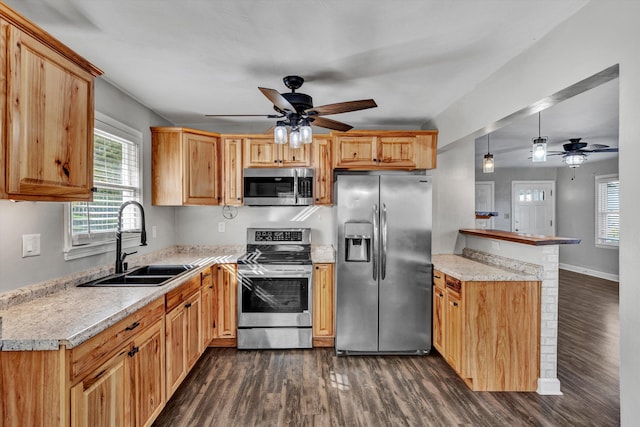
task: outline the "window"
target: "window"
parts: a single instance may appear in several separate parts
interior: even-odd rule
[[[620,207],[619,180],[618,175],[602,175],[595,177],[596,221],[596,246],[615,247],[619,247],[620,231],[620,216],[619,211]]]
[[[117,228],[117,217],[119,208],[122,203],[129,200],[141,201],[141,170],[140,147],[143,134],[97,112],[96,111],[94,133],[94,184],[95,190],[92,202],[71,202],[65,212],[66,241],[65,246],[65,260],[106,252],[111,249],[110,244],[114,241]],[[122,220],[122,230],[140,229],[140,215],[138,210],[132,207],[125,210]],[[126,234],[131,239],[137,237]]]

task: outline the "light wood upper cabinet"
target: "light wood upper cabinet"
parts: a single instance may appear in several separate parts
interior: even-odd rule
[[[275,144],[272,136],[248,135],[243,138],[244,151],[243,158],[243,163],[245,168],[271,167],[307,167],[311,166],[311,149],[307,143],[297,149],[293,149],[287,144]]]
[[[242,150],[242,138],[222,137],[223,159],[223,175],[222,173],[223,201],[223,205],[234,205],[238,206],[243,204],[243,173]]]
[[[313,345],[316,347],[333,347],[335,335],[335,317],[334,294],[334,264],[330,263],[314,264],[313,283],[313,321],[312,325],[313,335]]]
[[[333,178],[332,159],[332,141],[330,136],[316,136],[313,140],[312,145],[313,153],[314,179],[314,204],[319,205],[332,205],[332,199]]]
[[[188,205],[217,205],[221,202],[220,187],[220,169],[219,138],[217,134],[190,129],[170,127],[152,127],[152,205],[167,205],[171,206]]]
[[[334,168],[357,169],[401,169],[405,170],[420,169],[432,169],[436,167],[436,157],[437,131],[351,131],[347,132],[333,132],[334,143],[333,152],[333,164]]]
[[[21,200],[58,201],[92,200],[93,164],[94,77],[103,73],[88,62],[10,9],[4,3],[0,3],[0,25],[3,51],[0,57],[0,80],[6,83],[6,90],[1,91],[2,149],[0,153],[0,162],[5,170],[0,178],[0,197]]]

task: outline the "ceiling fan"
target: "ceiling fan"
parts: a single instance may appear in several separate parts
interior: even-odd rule
[[[571,168],[577,168],[585,161],[588,155],[592,153],[609,152],[618,152],[618,148],[612,148],[607,145],[599,144],[595,144],[589,145],[585,142],[581,142],[581,138],[571,138],[569,143],[563,144],[564,151],[549,151],[548,156],[559,155],[563,157],[563,162]]]
[[[373,99],[368,99],[335,103],[314,107],[312,97],[300,92],[296,92],[304,82],[304,78],[297,76],[287,76],[283,78],[284,85],[292,91],[279,94],[278,90],[261,87],[257,87],[273,104],[273,109],[278,113],[265,115],[253,114],[207,114],[206,117],[263,117],[277,119],[274,135],[275,143],[286,144],[287,126],[291,129],[290,142],[292,147],[299,147],[301,143],[311,143],[311,125],[341,131],[347,131],[353,128],[351,125],[324,117],[323,116],[367,109],[377,107],[377,105]]]

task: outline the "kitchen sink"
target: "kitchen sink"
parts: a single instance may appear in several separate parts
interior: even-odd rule
[[[132,270],[123,274],[111,275],[101,279],[79,285],[79,287],[146,287],[161,286],[194,268],[194,265],[147,265]]]

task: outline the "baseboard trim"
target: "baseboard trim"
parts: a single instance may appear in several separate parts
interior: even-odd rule
[[[555,378],[538,378],[538,387],[536,392],[541,395],[563,395],[560,389],[560,383],[559,379]]]
[[[619,275],[612,274],[577,266],[575,266],[568,264],[560,263],[558,268],[562,269],[591,276],[599,278],[616,282],[619,282]]]

